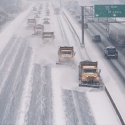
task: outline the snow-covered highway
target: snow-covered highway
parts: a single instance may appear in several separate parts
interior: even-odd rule
[[[31,6],[26,10],[20,14],[19,14],[17,18],[8,24],[6,28],[1,31],[0,36],[1,41],[0,44],[0,125],[121,125],[120,121],[104,89],[93,89],[89,88],[79,87],[78,72],[78,68],[79,62],[85,60],[89,60],[98,61],[101,71],[101,76],[105,85],[109,91],[125,122],[125,113],[124,109],[125,101],[124,80],[121,79],[120,74],[112,65],[113,62],[116,66],[118,63],[122,70],[119,71],[125,72],[123,68],[125,63],[121,63],[119,58],[117,62],[113,60],[112,61],[106,60],[101,52],[103,48],[109,44],[107,40],[104,44],[100,43],[98,44],[92,43],[91,39],[91,35],[99,32],[103,34],[103,29],[99,29],[97,25],[90,24],[91,31],[89,28],[85,33],[85,47],[81,49],[79,39],[81,39],[81,30],[80,26],[72,15],[63,8],[59,15],[54,14],[53,6],[52,5],[56,2],[41,2],[37,1],[35,4],[31,1]],[[43,18],[49,17],[54,30],[55,37],[54,41],[43,41],[42,36],[38,35],[33,35],[33,27],[27,27],[27,20],[30,17],[34,17],[34,13],[32,9],[33,6],[38,6],[42,3],[42,8],[40,18],[37,18],[37,23],[43,23]],[[58,50],[59,46],[73,46],[76,52],[75,57],[75,63],[72,65],[57,65],[56,62],[58,62]],[[50,15],[46,17],[46,7],[47,3],[50,11]],[[67,16],[72,25],[76,31],[75,33],[64,15],[68,15]],[[105,36],[103,36],[103,37],[105,41]],[[120,56],[123,56],[122,52]]]

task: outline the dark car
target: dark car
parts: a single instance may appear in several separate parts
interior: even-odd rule
[[[97,42],[101,42],[101,36],[99,35],[94,35],[96,36],[92,36],[92,41]]]
[[[113,58],[117,59],[118,57],[118,52],[115,47],[111,46],[110,46],[105,49],[104,50],[104,54],[107,59],[112,58]]]
[[[88,27],[88,25],[85,21],[84,25],[84,29],[87,29]],[[80,24],[82,24],[82,20],[83,19],[79,18],[77,19]]]
[[[85,29],[88,28],[88,24],[86,23],[84,23],[84,27]]]

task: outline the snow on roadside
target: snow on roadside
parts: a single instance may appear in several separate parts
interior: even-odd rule
[[[23,21],[27,16],[30,12],[32,8],[33,5],[32,4],[29,8],[17,16],[17,18],[16,18],[11,22],[10,23],[3,31],[0,35],[0,41],[1,39],[0,44],[0,54],[10,39],[14,34],[16,29],[20,26],[21,26],[21,24]]]
[[[114,70],[105,59],[100,52],[96,46],[98,45],[96,44],[91,43],[91,38],[89,38],[89,37],[85,32],[85,46],[89,56],[91,57],[91,60],[96,61],[100,62],[99,63],[99,68],[102,70],[101,75],[102,78],[114,101],[117,107],[121,114],[124,121],[125,121],[125,111],[123,110],[124,108],[125,102],[124,93],[123,89],[125,88],[119,88],[122,86],[119,86],[119,82],[122,83],[121,79],[119,77],[115,71],[114,73]],[[82,38],[81,35],[81,30],[77,23],[74,21],[69,13],[66,12],[68,11],[64,11],[68,17],[72,24],[78,34],[80,38]]]
[[[91,106],[94,116],[96,123],[96,125],[120,125],[120,122],[117,116],[116,117],[116,112],[112,110],[114,110],[111,105],[109,100],[106,95],[105,92],[101,91],[103,92],[99,91],[101,92],[96,93],[98,92],[88,92],[86,93],[89,103],[90,101]],[[95,98],[96,96],[96,100]],[[98,97],[98,101],[97,99]]]
[[[62,93],[61,90],[62,92],[61,88],[60,79],[57,79],[56,75],[59,74],[57,75],[61,77],[60,74],[61,76],[60,70],[59,72],[58,68],[52,68],[52,74],[51,72],[52,76],[52,82],[53,96],[53,114],[54,112],[53,117],[54,121],[54,125],[66,125],[66,121],[65,116],[63,102],[62,97]]]
[[[16,121],[16,125],[25,125],[26,123],[26,119],[27,121],[26,117],[27,119],[26,115],[29,109],[30,101],[31,97],[32,85],[32,80],[33,80],[32,76],[33,78],[32,74],[34,66],[33,63],[33,59],[34,55],[33,57],[32,55],[29,67],[29,71],[25,85],[23,90],[22,95],[20,106],[20,109],[18,111],[18,115]]]

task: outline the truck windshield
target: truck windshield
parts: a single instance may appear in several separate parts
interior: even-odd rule
[[[96,73],[96,69],[84,69],[84,73]]]
[[[116,52],[116,48],[109,48],[108,51],[111,52]]]
[[[70,54],[71,56],[71,51],[61,51],[61,54]]]

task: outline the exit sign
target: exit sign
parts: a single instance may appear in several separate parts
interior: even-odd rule
[[[95,17],[125,17],[125,5],[95,5],[94,8],[94,13]]]

